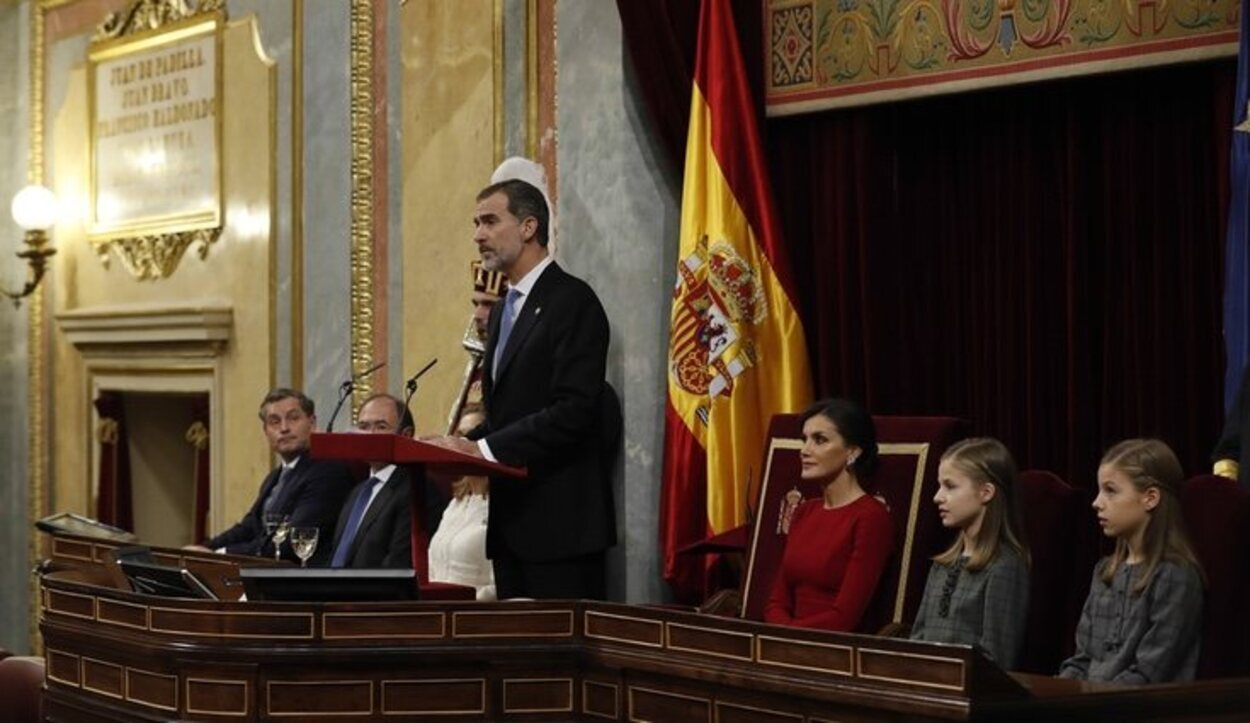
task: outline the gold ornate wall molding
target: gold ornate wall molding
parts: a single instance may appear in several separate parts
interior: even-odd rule
[[[373,261],[375,225],[374,132],[374,0],[352,0],[350,22],[351,95],[350,102],[351,150],[351,331],[351,361],[353,374],[364,372],[374,364],[374,265]],[[353,402],[353,417],[361,401],[373,392],[372,374],[359,378]]]
[[[192,18],[196,16],[225,11],[224,0],[137,0],[124,11],[110,13],[100,25],[93,41],[106,40],[156,30],[164,26]]]

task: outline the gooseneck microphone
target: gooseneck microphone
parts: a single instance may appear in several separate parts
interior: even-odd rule
[[[326,428],[327,433],[332,432],[335,420],[343,405],[348,396],[352,394],[358,381],[385,366],[387,362],[383,361],[374,365],[365,371],[352,375],[340,385],[339,392],[339,396]]]
[[[407,410],[411,399],[417,390],[419,378],[432,368],[437,363],[438,359],[434,358],[430,361],[410,378],[407,381],[405,385],[407,392],[404,402],[405,409]]]

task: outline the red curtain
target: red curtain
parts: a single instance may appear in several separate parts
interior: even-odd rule
[[[97,414],[96,438],[99,445],[99,466],[96,517],[99,521],[133,532],[134,528],[128,438],[121,392],[100,392],[94,403]]]
[[[862,398],[876,414],[944,414],[969,418],[982,432],[1003,438],[1023,467],[1051,469],[1078,486],[1091,487],[1102,449],[1124,436],[1159,436],[1174,447],[1189,470],[1203,469],[1221,423],[1221,243],[1227,197],[1229,127],[1235,63],[1220,61],[1048,83],[772,121],[769,128],[779,207],[797,270],[802,308],[819,390]]]
[[[1221,421],[1221,245],[1228,193],[1228,152],[1236,62],[1223,60],[1026,85],[769,120],[764,126],[778,209],[794,267],[817,393],[858,397],[877,415],[954,415],[972,420],[979,432],[1003,438],[1022,466],[1053,470],[1077,486],[1090,487],[1102,448],[1123,437],[1154,434],[1174,446],[1188,470],[1203,470]],[[617,0],[634,73],[657,134],[680,171],[686,118],[697,4],[679,0]],[[734,10],[757,97],[760,90],[761,10],[758,2],[738,2]]]

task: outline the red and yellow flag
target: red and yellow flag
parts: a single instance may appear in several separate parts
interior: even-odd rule
[[[678,272],[672,306],[661,532],[666,578],[681,595],[701,588],[703,562],[677,558],[677,549],[745,523],[749,483],[758,481],[767,425],[772,414],[801,410],[811,399],[811,381],[803,329],[792,300],[793,286],[773,204],[758,126],[728,0],[703,0],[685,165]]]

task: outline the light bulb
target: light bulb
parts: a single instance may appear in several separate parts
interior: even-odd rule
[[[38,185],[28,185],[17,193],[12,201],[11,208],[12,215],[18,226],[25,230],[46,231],[55,224],[57,213],[57,201],[55,196],[48,188]]]

